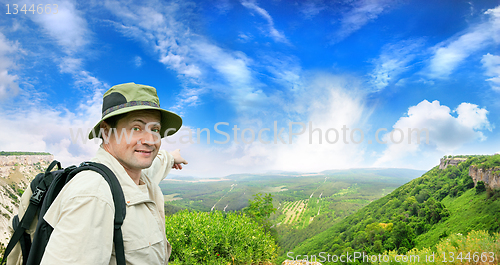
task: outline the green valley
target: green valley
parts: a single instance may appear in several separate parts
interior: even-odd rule
[[[369,255],[386,254],[391,257],[408,253],[430,253],[446,249],[450,251],[469,250],[478,244],[498,256],[497,243],[500,230],[500,193],[499,189],[500,155],[485,156],[444,157],[440,164],[427,172],[403,169],[359,169],[327,171],[311,174],[288,173],[253,175],[233,175],[218,179],[203,179],[176,177],[164,180],[161,187],[166,199],[165,207],[168,215],[183,209],[205,212],[218,211],[228,213],[237,213],[245,209],[255,193],[272,194],[275,212],[269,216],[267,230],[277,243],[277,265],[297,254],[304,257],[326,253],[333,255],[357,252]],[[487,264],[498,264],[497,258]]]
[[[279,247],[279,254],[283,254],[305,240],[327,229],[336,223],[372,202],[388,194],[398,187],[411,180],[422,175],[423,171],[403,169],[351,169],[349,170],[339,170],[310,174],[289,173],[254,175],[233,175],[218,179],[203,179],[176,177],[164,180],[160,185],[166,199],[166,209],[167,215],[185,209],[208,212],[215,210],[229,212],[238,211],[249,205],[248,201],[252,199],[254,194],[261,193],[269,193],[273,195],[273,203],[277,211],[269,217],[271,228]]]

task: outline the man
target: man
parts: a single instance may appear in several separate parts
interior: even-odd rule
[[[167,264],[172,249],[165,236],[165,220],[163,195],[158,185],[166,176],[171,168],[182,169],[182,164],[188,164],[180,155],[178,150],[171,153],[160,150],[161,138],[174,133],[181,127],[182,121],[178,115],[160,108],[155,88],[148,86],[129,83],[115,86],[108,90],[103,97],[102,119],[95,126],[94,131],[102,131],[103,142],[92,161],[104,164],[114,172],[122,188],[127,205],[125,218],[122,227],[126,264]],[[116,264],[113,243],[113,230],[114,208],[112,195],[108,184],[100,174],[92,171],[83,171],[75,176],[64,188],[48,210],[44,218],[54,229],[50,238],[41,263],[45,265],[78,264],[99,265]],[[95,138],[96,132],[89,134],[89,139]]]

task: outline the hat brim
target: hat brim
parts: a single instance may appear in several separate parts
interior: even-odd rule
[[[160,111],[161,115],[161,119],[160,124],[161,124],[161,128],[160,132],[161,138],[175,134],[179,130],[182,125],[182,118],[176,114],[172,112],[159,108],[151,106],[139,105],[141,106],[133,106],[117,110],[110,113],[105,116],[94,126],[93,130],[89,132],[89,139],[95,138],[99,136],[100,126],[101,122],[111,117],[122,114],[134,111],[141,110],[156,110]]]

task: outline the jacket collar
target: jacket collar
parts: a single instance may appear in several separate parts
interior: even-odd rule
[[[122,188],[127,205],[128,204],[134,204],[146,201],[151,201],[149,195],[142,192],[138,185],[135,183],[115,157],[108,153],[105,149],[100,146],[95,157],[91,161],[101,163],[108,167],[116,176]],[[141,171],[141,180],[148,186],[148,190],[151,190],[151,183],[147,177]]]

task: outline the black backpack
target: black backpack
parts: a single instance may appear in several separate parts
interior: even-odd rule
[[[115,175],[109,168],[102,164],[93,162],[84,162],[79,167],[73,166],[63,169],[58,161],[54,160],[49,166],[45,172],[38,174],[30,184],[32,194],[29,205],[23,217],[20,221],[17,215],[13,218],[13,227],[15,231],[6,248],[3,259],[0,265],[2,265],[6,262],[6,258],[18,242],[20,242],[23,259],[23,265],[38,265],[41,261],[46,247],[53,229],[43,218],[46,212],[63,187],[67,183],[78,173],[85,170],[92,170],[102,175],[109,184],[113,198],[115,208],[113,241],[115,246],[116,260],[118,265],[125,265],[125,257],[121,227],[126,213],[126,204],[122,189]],[[38,213],[38,221],[32,243],[30,235],[25,232],[30,226],[34,218]],[[58,170],[51,171],[57,164]]]

